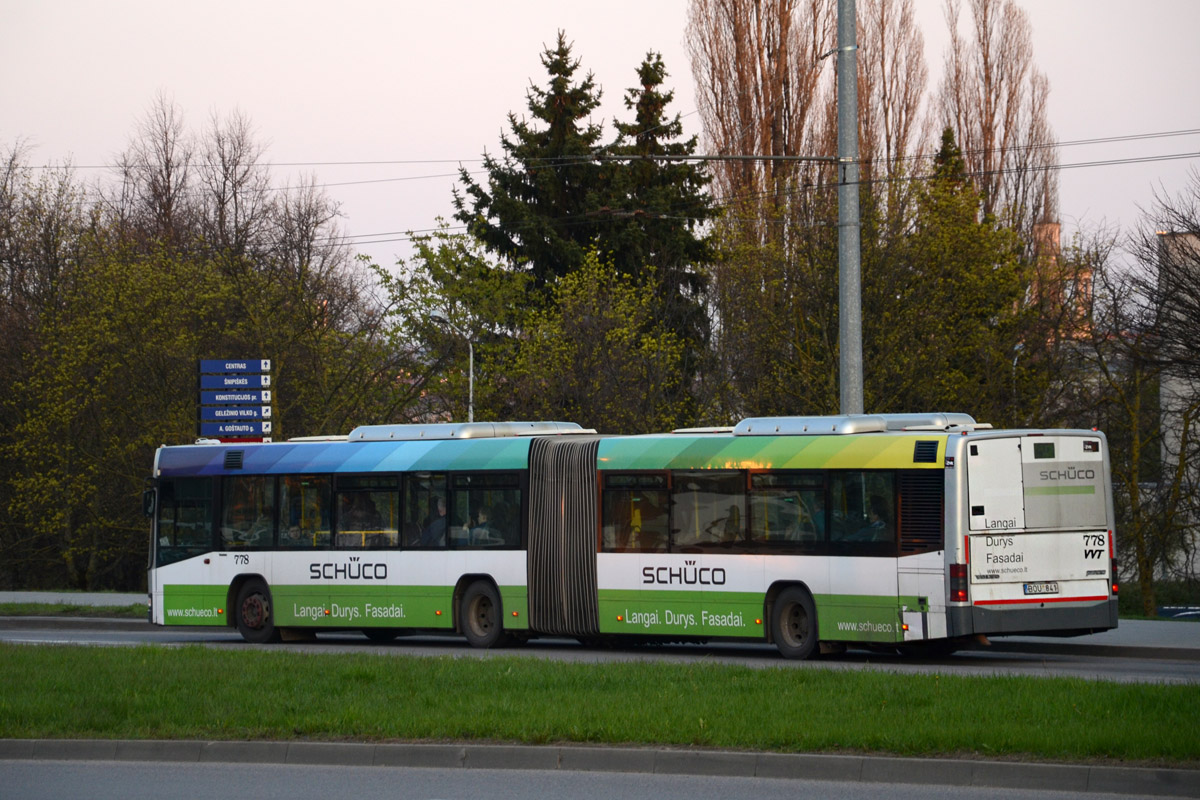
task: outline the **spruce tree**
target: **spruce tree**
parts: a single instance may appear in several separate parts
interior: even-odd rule
[[[710,324],[701,299],[707,283],[703,269],[714,258],[710,237],[701,233],[705,223],[717,214],[706,191],[711,179],[696,162],[667,160],[663,157],[695,155],[697,144],[696,136],[681,142],[682,126],[679,115],[668,116],[667,109],[675,93],[661,89],[667,75],[660,53],[649,52],[637,71],[640,85],[626,91],[625,106],[635,114],[632,122],[615,121],[618,139],[608,150],[618,160],[608,161],[606,173],[610,207],[609,222],[600,232],[598,244],[619,271],[636,277],[651,267],[661,322],[683,343],[683,392],[690,386],[690,378],[698,372],[709,345]]]
[[[464,193],[454,190],[455,216],[488,251],[531,275],[537,288],[543,289],[547,283],[578,268],[596,235],[598,198],[603,182],[599,163],[595,158],[602,136],[602,127],[588,118],[599,105],[601,94],[590,72],[577,82],[575,76],[581,62],[573,57],[564,32],[559,32],[555,48],[545,50],[541,59],[549,77],[545,88],[532,86],[527,94],[529,120],[508,114],[511,133],[501,137],[503,156],[498,159],[486,154],[483,163],[488,176],[477,184],[465,169],[460,171]]]
[[[629,159],[608,170],[613,221],[601,237],[602,250],[610,251],[619,270],[633,274],[647,265],[654,265],[664,274],[674,271],[676,287],[695,292],[701,288],[702,280],[693,267],[710,262],[712,255],[709,239],[697,233],[706,221],[716,215],[706,190],[711,178],[695,162],[663,160],[663,156],[694,156],[697,144],[696,136],[681,142],[682,125],[678,114],[668,119],[665,111],[675,94],[661,89],[667,74],[660,55],[650,51],[637,70],[640,85],[626,91],[625,106],[636,114],[633,122],[614,122],[619,138],[606,152]]]

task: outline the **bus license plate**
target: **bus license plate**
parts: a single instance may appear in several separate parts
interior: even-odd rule
[[[1041,582],[1039,583],[1028,583],[1024,584],[1024,594],[1027,595],[1059,594],[1059,586],[1058,582]]]

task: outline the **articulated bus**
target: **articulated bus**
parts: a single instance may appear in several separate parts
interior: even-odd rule
[[[947,652],[973,638],[1011,634],[1076,635],[1115,628],[1117,617],[1113,511],[1105,435],[1087,430],[994,430],[964,414],[749,418],[732,428],[683,430],[656,435],[601,436],[570,423],[531,422],[364,426],[344,436],[259,444],[199,442],[159,448],[145,501],[152,523],[149,614],[156,625],[229,625],[250,642],[278,641],[282,634],[353,630],[379,641],[417,632],[459,634],[477,648],[540,636],[659,641],[739,640],[772,643],[790,659],[855,647]]]

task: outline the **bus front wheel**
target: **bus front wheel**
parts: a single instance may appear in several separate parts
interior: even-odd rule
[[[489,582],[477,581],[469,586],[463,596],[460,609],[461,627],[470,645],[479,648],[489,648],[499,646],[503,643],[504,638],[500,599],[496,590]]]
[[[253,578],[244,584],[238,594],[236,607],[238,631],[247,642],[258,644],[279,641],[280,635],[274,623],[270,591],[263,581]]]
[[[783,656],[790,659],[807,659],[814,651],[817,644],[817,618],[812,598],[805,590],[793,587],[783,591],[775,601],[772,610],[772,633],[776,645]]]

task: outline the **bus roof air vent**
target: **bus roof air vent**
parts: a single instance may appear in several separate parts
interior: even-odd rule
[[[229,470],[239,470],[243,468],[244,450],[227,450],[224,455],[224,469]]]
[[[991,427],[988,425],[977,423],[973,417],[964,413],[915,413],[913,414],[885,414],[879,415],[887,421],[887,430],[898,431],[944,431],[956,428],[965,428],[970,429]]]
[[[747,418],[741,421],[733,430],[734,435],[746,436],[751,435],[843,435],[886,431],[887,427],[884,417],[880,415],[843,415],[841,416],[784,417]]]
[[[913,460],[914,463],[937,463],[937,459],[939,444],[938,440],[919,440],[915,442]]]
[[[584,429],[576,423],[564,422],[531,421],[527,422],[490,422],[411,424],[360,426],[351,431],[347,439],[352,442],[409,441],[493,438],[544,435],[595,433]]]
[[[972,430],[991,427],[978,423],[970,415],[961,413],[919,413],[915,414],[866,414],[833,416],[748,418],[739,423],[733,430],[734,435],[837,435],[895,431],[946,431],[954,429]]]

